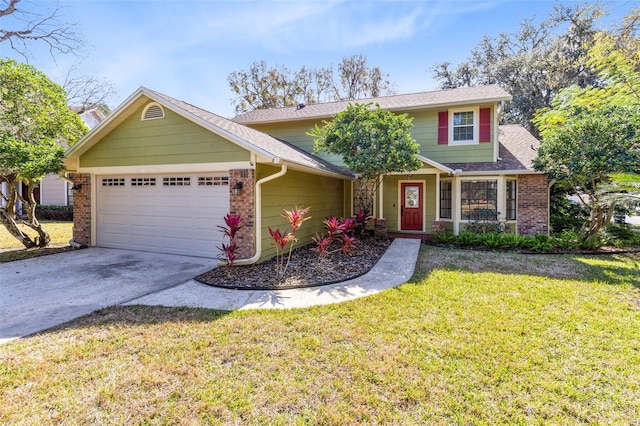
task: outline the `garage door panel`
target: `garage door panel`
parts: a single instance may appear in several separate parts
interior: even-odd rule
[[[218,225],[224,225],[223,217],[229,210],[229,188],[226,174],[194,174],[168,178],[171,183],[183,182],[186,177],[190,178],[190,185],[163,186],[165,176],[157,175],[142,175],[98,177],[97,196],[97,242],[99,246],[209,257],[218,257],[223,233],[219,231]],[[201,176],[217,176],[217,180],[227,183],[215,186],[201,186],[196,183]],[[151,182],[154,177],[157,185],[140,185],[139,182]],[[105,178],[111,186],[100,185]]]

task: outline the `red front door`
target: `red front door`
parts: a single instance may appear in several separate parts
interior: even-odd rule
[[[423,231],[423,208],[424,204],[423,195],[423,183],[418,182],[414,183],[401,183],[401,230],[410,230]]]

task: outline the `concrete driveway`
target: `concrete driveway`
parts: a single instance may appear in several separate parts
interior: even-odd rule
[[[0,344],[13,339],[35,333],[105,307],[123,303],[180,284],[214,267],[218,261],[212,259],[102,248],[91,248],[83,250],[68,252],[8,263],[0,265]]]

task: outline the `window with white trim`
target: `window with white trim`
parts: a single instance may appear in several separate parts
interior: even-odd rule
[[[449,110],[449,133],[449,140],[451,144],[473,144],[478,143],[479,125],[478,108],[473,108],[469,109],[455,109]]]
[[[507,180],[506,185],[506,220],[517,220],[517,180]]]
[[[452,180],[441,180],[440,183],[440,219],[452,219]]]
[[[498,185],[497,180],[470,180],[461,182],[461,220],[497,220],[497,201]]]

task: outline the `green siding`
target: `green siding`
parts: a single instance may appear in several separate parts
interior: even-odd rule
[[[297,234],[298,241],[295,246],[299,247],[312,241],[312,237],[318,232],[323,232],[323,220],[329,216],[344,216],[343,202],[344,180],[315,175],[289,170],[284,176],[262,184],[262,255],[261,260],[265,260],[275,255],[275,248],[271,247],[272,242],[267,227],[278,228],[282,231],[289,231],[290,227],[282,216],[284,208],[288,210],[294,207],[311,207],[308,214],[311,218],[303,223]],[[280,168],[269,166],[259,165],[257,171],[257,180],[277,172]]]
[[[250,161],[250,152],[165,108],[165,119],[140,120],[144,107],[141,107],[116,128],[80,157],[80,167],[129,166],[229,162]]]
[[[391,232],[399,231],[399,193],[400,181],[409,181],[406,176],[400,175],[392,175],[384,177],[383,186],[383,210],[384,216],[387,220],[387,229]],[[431,227],[431,223],[436,217],[436,179],[435,175],[412,175],[410,181],[420,181],[424,182],[426,195],[425,196],[424,205],[426,216],[426,232],[430,232]]]
[[[301,122],[264,124],[250,125],[250,127],[272,136],[286,141],[310,153],[314,153],[314,148],[313,144],[314,138],[306,134],[315,127],[315,121],[303,121]],[[320,152],[314,155],[316,155],[325,160],[340,166],[345,166],[341,156],[325,153],[327,152]]]
[[[433,110],[411,114],[414,118],[414,126],[412,130],[412,135],[420,146],[420,150],[422,155],[440,163],[488,162],[493,161],[494,142],[458,146],[452,145],[438,145],[437,141],[438,121],[438,110]],[[493,141],[495,126],[491,126],[491,140]]]
[[[477,162],[486,162],[493,161],[494,144],[493,139],[495,135],[495,126],[491,125],[491,138],[492,142],[458,146],[452,145],[438,145],[437,140],[438,114],[442,109],[432,109],[428,110],[408,112],[410,116],[414,118],[412,136],[420,146],[420,153],[424,156],[440,163]],[[305,134],[312,129],[317,122],[320,126],[321,121],[306,121],[249,125],[258,130],[289,142],[308,152],[313,153],[313,138]],[[317,156],[338,165],[345,166],[342,157],[321,152]],[[492,124],[495,111],[494,105],[479,105],[480,108],[492,107]]]

